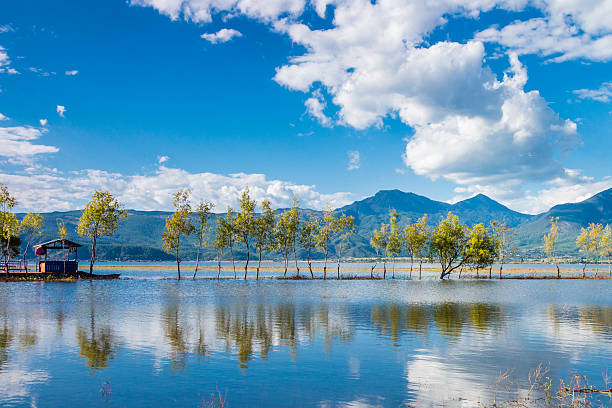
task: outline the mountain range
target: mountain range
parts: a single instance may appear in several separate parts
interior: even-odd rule
[[[562,254],[574,257],[577,253],[574,243],[579,230],[592,222],[612,225],[612,189],[607,189],[582,202],[557,205],[544,213],[533,215],[517,212],[482,194],[451,204],[430,199],[424,196],[398,190],[382,190],[371,196],[335,210],[335,212],[354,216],[357,230],[347,249],[347,257],[369,257],[375,255],[369,241],[372,230],[388,220],[390,210],[395,209],[400,217],[400,226],[415,220],[425,214],[429,216],[430,224],[434,225],[450,211],[459,216],[461,221],[470,226],[479,223],[489,224],[493,220],[505,221],[515,231],[515,242],[521,257],[542,257],[542,240],[550,225],[550,217],[559,217],[559,247]],[[169,212],[129,210],[127,219],[112,238],[99,239],[98,254],[101,260],[169,260],[173,258],[161,250],[161,235]],[[69,239],[87,244],[87,241],[78,237],[75,231],[81,211],[43,213],[44,223],[42,241],[57,237],[57,220],[61,218],[69,229]],[[192,240],[184,245],[183,256],[187,259],[195,257],[195,246]],[[79,253],[81,260],[89,257],[89,251],[86,244]],[[203,253],[204,259],[212,259],[215,255],[212,249],[208,248]],[[236,251],[238,259],[245,255],[239,246]],[[320,215],[319,211],[303,210],[304,213]],[[225,214],[215,214],[212,218],[213,225],[216,219]]]

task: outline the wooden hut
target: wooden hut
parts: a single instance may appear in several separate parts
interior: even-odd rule
[[[63,274],[76,274],[78,271],[78,256],[77,249],[82,246],[82,245],[66,239],[56,239],[51,241],[45,242],[34,246],[34,250],[39,259],[38,264],[38,272],[42,273]],[[62,259],[49,260],[48,257],[49,251],[61,251]],[[72,255],[74,255],[74,260],[71,260]]]

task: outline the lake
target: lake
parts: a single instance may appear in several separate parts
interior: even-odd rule
[[[506,372],[525,389],[530,370],[544,364],[554,385],[574,374],[587,375],[594,385],[603,387],[603,373],[612,372],[612,281],[606,280],[454,280],[442,282],[437,279],[381,281],[205,281],[146,279],[149,275],[157,277],[174,276],[171,264],[167,272],[123,271],[127,279],[111,281],[0,283],[0,406],[62,407],[69,406],[113,407],[118,406],[166,407],[171,406],[200,407],[217,389],[226,394],[229,407],[337,407],[474,406],[491,403],[497,376]]]

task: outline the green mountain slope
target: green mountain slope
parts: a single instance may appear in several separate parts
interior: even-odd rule
[[[380,191],[372,196],[335,210],[336,212],[354,216],[358,229],[347,250],[347,255],[353,257],[367,257],[375,255],[369,243],[371,231],[382,222],[388,222],[389,210],[394,209],[400,214],[400,226],[413,221],[425,214],[429,214],[431,226],[435,224],[450,211],[458,215],[463,222],[471,226],[477,223],[488,223],[493,220],[505,220],[517,233],[516,243],[523,256],[540,257],[542,253],[542,238],[548,229],[550,217],[560,217],[560,249],[570,255],[576,255],[574,242],[580,228],[593,222],[612,225],[612,189],[602,192],[580,203],[558,205],[545,213],[533,216],[514,211],[484,195],[480,195],[452,204],[436,201],[420,195],[394,190]],[[169,212],[129,210],[127,220],[123,223],[114,237],[99,239],[98,253],[101,260],[172,260],[172,256],[161,251],[161,235]],[[89,257],[88,241],[76,235],[76,228],[81,212],[77,211],[43,213],[44,223],[42,241],[57,238],[57,220],[62,219],[68,227],[70,238],[87,246],[78,251],[81,259]],[[188,259],[195,257],[195,243],[192,239],[184,245],[183,256]],[[203,259],[212,259],[215,255],[212,249],[208,248],[203,251]],[[238,246],[235,252],[237,259],[244,257],[244,249]],[[314,214],[320,216],[320,212],[303,209],[303,216]],[[216,219],[225,214],[217,214],[212,217],[213,226]],[[321,253],[315,253],[314,258],[321,257]],[[266,256],[278,257],[278,253]],[[306,256],[300,251],[299,256]]]

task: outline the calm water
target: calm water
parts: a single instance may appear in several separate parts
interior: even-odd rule
[[[496,376],[509,369],[516,379],[527,380],[528,372],[540,363],[549,364],[554,383],[575,373],[585,374],[601,386],[603,373],[612,371],[612,281],[440,281],[433,279],[418,281],[180,281],[152,279],[133,279],[105,282],[49,283],[0,283],[0,405],[48,407],[95,406],[198,407],[215,388],[226,391],[230,407],[270,407],[473,406],[490,400]],[[125,271],[125,276],[144,277],[151,272]]]

